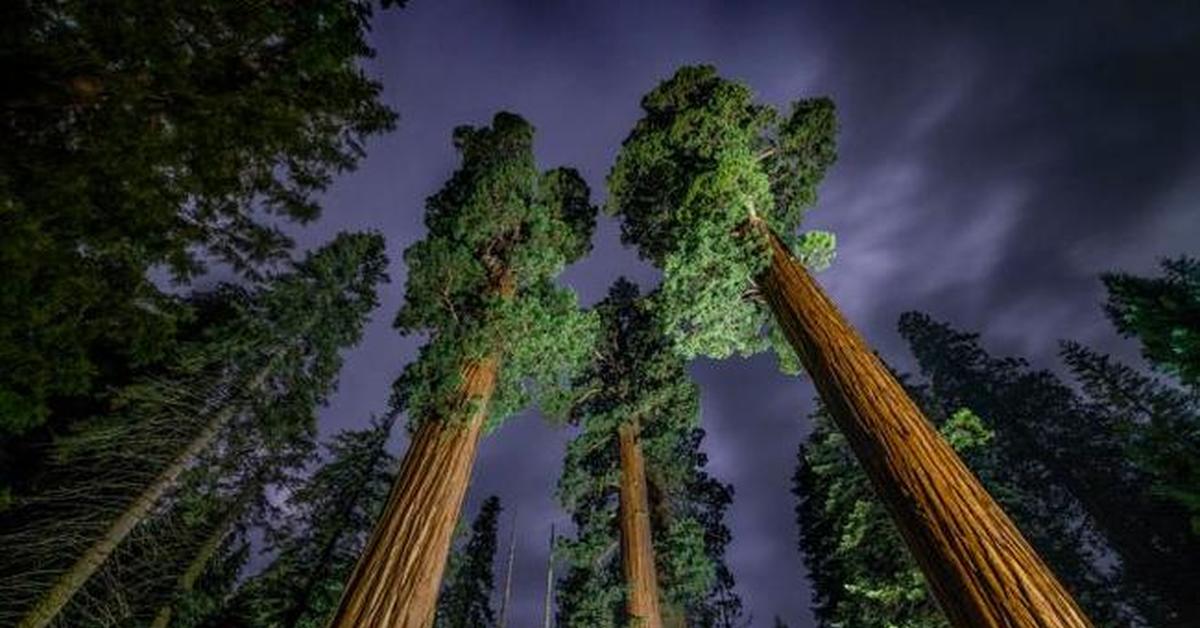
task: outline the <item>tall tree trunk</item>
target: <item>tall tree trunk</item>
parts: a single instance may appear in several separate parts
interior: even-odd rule
[[[939,434],[808,273],[763,222],[752,218],[752,224],[769,238],[772,251],[770,265],[756,280],[777,320],[816,385],[822,399],[887,508],[949,621],[957,627],[1091,627],[1091,622],[990,495]]]
[[[462,417],[428,418],[414,433],[387,505],[345,589],[330,628],[428,628],[434,620],[437,597],[452,537],[467,490],[487,410],[497,380],[498,362],[494,357],[469,363],[464,369],[460,395],[470,414]]]
[[[549,554],[547,562],[547,572],[543,614],[543,628],[550,628],[553,624],[554,576],[554,562],[555,528],[552,522],[550,533]]]
[[[623,569],[627,591],[627,612],[631,626],[639,628],[663,628],[659,597],[643,456],[638,439],[638,426],[628,422],[622,424],[618,429],[620,447],[620,476],[619,512]]]
[[[260,494],[263,487],[262,473],[242,490],[226,514],[201,545],[193,559],[178,580],[178,592],[185,594],[190,593],[210,562],[246,511],[246,507],[253,498]],[[169,602],[160,607],[150,628],[167,628],[173,614],[173,603]]]
[[[505,583],[501,601],[500,613],[497,624],[497,628],[506,628],[507,624],[507,615],[510,605],[513,573],[515,561],[515,557],[517,522],[516,511],[514,510],[512,521],[510,535],[509,549],[506,563],[506,568]]]
[[[214,442],[223,427],[231,421],[240,409],[240,405],[231,403],[217,413],[213,417],[187,446],[129,506],[55,583],[26,613],[19,624],[19,628],[44,628],[54,620],[71,599],[117,548],[124,539],[146,518],[157,503],[177,482],[179,477],[191,462]],[[269,367],[259,372],[252,381],[248,389],[252,391],[261,387],[269,374]]]

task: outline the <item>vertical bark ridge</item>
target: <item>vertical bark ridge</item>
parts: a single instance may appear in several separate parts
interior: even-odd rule
[[[1086,627],[1092,625],[1075,601],[976,478],[933,427],[886,368],[803,267],[761,221],[754,224],[768,234],[771,246],[771,263],[756,280],[778,322],[813,380],[821,397],[884,502],[944,612],[953,625],[961,627]]]
[[[414,433],[386,507],[347,585],[330,628],[426,628],[433,623],[437,597],[453,533],[467,490],[490,399],[496,385],[498,362],[494,357],[468,363],[462,370],[461,398],[470,415],[457,420],[453,417],[426,420]]]
[[[620,465],[621,471],[619,500],[622,556],[627,592],[627,611],[631,626],[638,628],[663,628],[661,614],[644,464],[636,426],[630,423],[623,423],[618,429],[620,448]]]

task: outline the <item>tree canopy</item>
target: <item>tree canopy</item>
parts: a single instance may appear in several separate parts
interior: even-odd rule
[[[570,567],[560,591],[560,618],[568,625],[622,625],[624,589],[618,559],[618,487],[621,470],[618,452],[618,429],[623,425],[636,425],[650,489],[652,531],[659,583],[665,604],[686,615],[690,625],[715,626],[718,617],[737,614],[739,606],[732,591],[732,576],[722,561],[729,534],[722,516],[732,497],[731,489],[703,471],[706,458],[700,451],[699,400],[697,388],[687,375],[686,362],[673,351],[670,341],[661,333],[653,305],[654,295],[642,296],[636,284],[620,278],[595,308],[602,325],[592,359],[575,380],[575,401],[567,416],[583,429],[569,444],[558,489],[559,500],[572,515],[578,534],[560,545]]]
[[[768,313],[749,296],[755,278],[770,259],[761,234],[745,225],[752,215],[762,219],[809,264],[819,268],[831,260],[834,243],[831,233],[816,232],[795,236],[806,210],[816,201],[816,188],[836,156],[835,142],[836,124],[832,101],[820,98],[796,101],[786,116],[755,102],[752,92],[744,85],[720,77],[712,66],[684,66],[642,99],[643,115],[625,141],[608,178],[609,198],[607,211],[622,216],[622,241],[636,246],[640,254],[664,271],[660,302],[666,332],[685,354],[717,357],[758,352],[764,348]],[[790,349],[779,351],[781,361],[790,371],[798,368]]]
[[[177,1],[124,0],[100,3],[72,0],[6,3],[0,11],[0,64],[11,69],[0,114],[0,221],[0,267],[0,358],[7,366],[0,378],[0,435],[25,432],[47,420],[54,400],[90,397],[111,378],[161,359],[185,310],[156,286],[149,271],[185,282],[203,272],[208,262],[220,261],[255,278],[265,263],[282,260],[291,241],[274,223],[281,218],[306,223],[319,215],[317,196],[337,174],[353,168],[363,155],[366,138],[392,128],[396,115],[380,102],[382,86],[363,72],[359,61],[374,54],[365,39],[374,4],[368,0],[299,2]]]
[[[442,190],[427,200],[427,236],[404,252],[409,270],[405,303],[396,317],[395,325],[403,334],[426,332],[431,338],[397,382],[398,405],[406,408],[416,423],[431,417],[457,416],[455,391],[462,380],[461,369],[465,361],[496,355],[503,366],[489,406],[489,428],[494,428],[508,415],[536,400],[551,403],[541,393],[559,390],[563,375],[584,359],[594,336],[594,317],[580,311],[574,293],[553,284],[554,276],[590,250],[595,214],[586,184],[575,170],[562,168],[539,173],[533,156],[533,127],[517,115],[499,112],[488,127],[458,127],[453,139],[463,161]]]

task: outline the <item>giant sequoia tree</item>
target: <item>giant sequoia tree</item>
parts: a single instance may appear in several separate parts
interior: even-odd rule
[[[668,331],[685,354],[719,356],[756,351],[770,338],[789,341],[890,511],[939,600],[954,623],[961,626],[1058,624],[1083,627],[1089,621],[1023,537],[815,282],[792,249],[798,243],[794,233],[827,167],[833,162],[835,125],[832,103],[820,99],[797,102],[786,117],[756,103],[746,86],[719,78],[712,67],[686,67],[642,98],[644,114],[626,140],[609,178],[611,209],[623,217],[623,239],[663,270],[662,301]],[[811,257],[822,238],[807,236],[800,257]],[[770,313],[774,315],[775,331],[764,333]]]
[[[1066,499],[1054,498],[1062,512],[1077,511],[1119,557],[1126,598],[1151,625],[1190,625],[1200,621],[1196,600],[1180,575],[1196,572],[1191,558],[1200,550],[1190,532],[1186,511],[1154,494],[1155,478],[1139,465],[1137,455],[1130,455],[1130,423],[1148,420],[1121,409],[1131,404],[1150,403],[1150,399],[1126,399],[1122,405],[1088,403],[1051,372],[1031,369],[1023,359],[991,357],[979,344],[977,334],[962,333],[919,312],[902,316],[900,328],[937,395],[948,403],[969,406],[988,420],[996,435],[994,446],[1012,470],[1035,466],[1040,473],[1027,475],[1026,489],[1043,500],[1057,493]],[[1118,391],[1108,386],[1124,387],[1130,393],[1136,381],[1103,372],[1108,368],[1081,350],[1067,348],[1068,363],[1084,376],[1085,387],[1099,400]],[[1152,403],[1163,416],[1182,409],[1164,397]],[[1186,415],[1173,419],[1178,426],[1187,421]],[[1168,418],[1160,415],[1159,427]]]
[[[201,455],[223,440],[235,444],[251,433],[268,444],[307,438],[314,428],[316,408],[331,390],[341,365],[340,350],[357,342],[368,314],[376,305],[375,290],[386,268],[382,237],[370,234],[343,234],[255,293],[229,289],[222,300],[229,312],[223,321],[208,328],[202,339],[180,349],[171,370],[123,390],[118,410],[97,420],[74,438],[64,439],[55,450],[62,471],[54,476],[53,488],[23,500],[5,514],[0,540],[7,557],[4,573],[5,608],[20,612],[19,626],[46,626],[123,542],[178,486],[180,477]]]
[[[1142,344],[1143,354],[1149,362],[1161,370],[1176,377],[1189,386],[1200,386],[1200,260],[1187,257],[1162,260],[1163,275],[1159,277],[1142,277],[1121,273],[1104,274],[1103,280],[1108,292],[1107,312],[1119,331],[1126,336],[1136,337]]]
[[[569,444],[558,496],[579,529],[576,538],[562,543],[570,568],[560,594],[560,616],[565,625],[623,625],[662,626],[672,618],[707,621],[708,597],[718,588],[717,571],[729,535],[720,518],[729,499],[728,489],[701,471],[704,460],[695,434],[699,408],[698,392],[686,373],[685,364],[660,331],[650,297],[640,297],[637,286],[621,278],[597,307],[602,329],[591,361],[576,381],[576,401],[568,415],[583,431]]]
[[[250,273],[263,262],[279,259],[290,242],[272,223],[280,217],[307,223],[318,215],[316,196],[336,174],[356,166],[368,137],[391,128],[396,116],[380,103],[381,85],[364,75],[359,62],[373,53],[365,40],[374,2],[335,0],[247,2],[224,0],[117,0],[103,3],[69,0],[4,3],[0,10],[0,65],[8,69],[0,108],[0,269],[0,436],[27,431],[48,419],[51,401],[85,400],[126,370],[162,360],[181,313],[179,304],[158,291],[146,271],[162,266],[183,282],[203,270],[202,260],[219,259]]]
[[[398,402],[410,412],[412,438],[385,511],[347,587],[334,626],[426,627],[432,621],[445,560],[469,481],[480,435],[519,409],[553,394],[593,345],[594,319],[580,312],[573,293],[555,286],[552,279],[569,263],[589,251],[594,219],[588,188],[576,172],[566,169],[538,172],[533,156],[533,127],[515,114],[499,113],[488,128],[459,127],[453,137],[463,162],[442,190],[427,200],[427,236],[404,254],[408,265],[406,301],[395,322],[403,333],[427,332],[431,338],[398,381]]]

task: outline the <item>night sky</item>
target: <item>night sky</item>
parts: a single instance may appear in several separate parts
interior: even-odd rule
[[[916,308],[982,334],[995,353],[1027,355],[1038,366],[1053,367],[1057,339],[1072,338],[1133,359],[1137,347],[1116,338],[1098,308],[1103,296],[1096,274],[1111,269],[1150,273],[1158,256],[1200,252],[1200,6],[1189,0],[1142,2],[1062,2],[1053,10],[1000,2],[980,8],[940,7],[928,1],[873,6],[842,2],[550,2],[413,0],[411,8],[379,15],[372,38],[379,56],[367,65],[385,85],[385,100],[402,115],[398,130],[372,142],[362,167],[332,186],[321,221],[296,233],[303,248],[327,239],[337,230],[374,228],[387,235],[392,280],[362,344],[348,353],[339,391],[321,417],[322,433],[365,425],[370,414],[384,411],[392,381],[415,354],[420,338],[402,338],[390,328],[404,289],[403,249],[423,236],[423,200],[438,189],[457,164],[449,134],[456,124],[486,124],[497,109],[518,112],[537,126],[536,151],[541,166],[571,165],[581,170],[602,202],[604,177],[639,111],[639,97],[683,64],[712,63],[725,76],[745,81],[767,102],[781,106],[798,97],[829,95],[839,107],[840,156],[805,227],[837,232],[839,259],[818,278],[854,324],[891,364],[910,369],[913,363],[894,327],[900,312]],[[790,479],[814,394],[810,384],[775,373],[773,357],[695,363],[712,473],[735,486],[729,561],[754,626],[768,626],[777,613],[794,628],[812,625],[805,573],[797,550]],[[534,412],[516,416],[483,443],[467,505],[469,517],[487,494],[499,494],[505,506],[502,551],[515,510],[519,537],[511,626],[526,628],[540,621],[550,524],[570,532],[569,519],[555,506],[553,491],[570,431],[550,429]],[[562,276],[591,305],[619,274],[653,287],[658,274],[619,243],[617,223],[602,217],[593,253]]]

